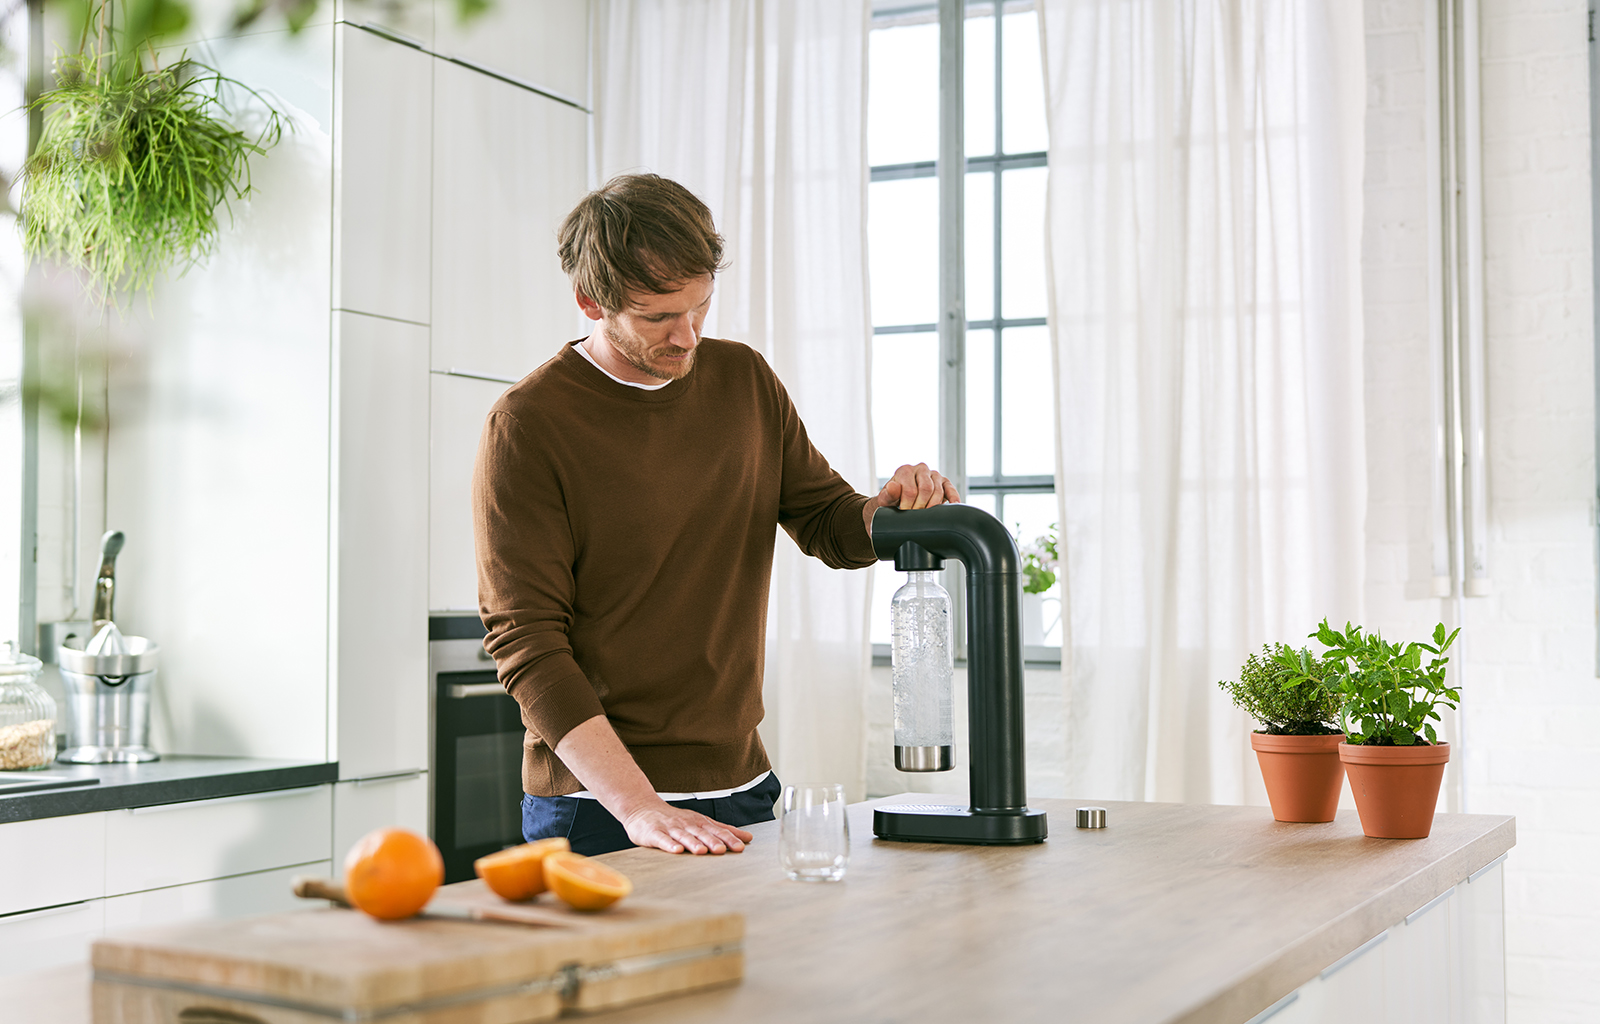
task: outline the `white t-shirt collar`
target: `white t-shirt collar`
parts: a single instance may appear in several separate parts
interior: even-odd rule
[[[608,377],[617,383],[647,391],[656,391],[670,384],[670,380],[655,384],[643,384],[623,379],[613,374],[598,363],[586,347],[586,342],[580,342],[575,346],[580,355]]]

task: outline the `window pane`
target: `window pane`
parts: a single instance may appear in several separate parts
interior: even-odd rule
[[[939,62],[939,26],[932,23],[873,29],[869,34],[868,154],[870,165],[893,164],[937,159],[938,140]]]
[[[1033,543],[1036,539],[1050,531],[1057,523],[1059,516],[1057,501],[1054,492],[1040,493],[1013,493],[1006,494],[1004,504],[1006,525],[1012,531],[1020,546]]]
[[[1003,20],[1004,65],[1002,71],[1003,130],[1005,152],[1024,153],[1047,150],[1048,138],[1037,14],[1032,10],[1006,15]]]
[[[965,251],[966,307],[968,320],[990,320],[993,315],[993,225],[993,192],[994,174],[990,172],[970,173],[966,176],[965,203]]]
[[[1010,170],[1002,175],[1002,308],[1005,319],[1045,317],[1047,312],[1044,236],[1046,167]]]
[[[875,326],[936,323],[938,314],[938,181],[932,177],[871,183],[869,187],[868,228],[870,283],[873,322]]]
[[[875,469],[880,477],[886,477],[901,465],[922,462],[935,463],[938,458],[938,345],[937,333],[906,333],[873,336],[872,393]]]
[[[966,339],[966,408],[967,472],[970,477],[987,477],[994,475],[993,382],[993,330],[969,330]]]
[[[1010,328],[1002,334],[1002,471],[1006,476],[1053,475],[1055,470],[1055,432],[1053,368],[1047,327]]]
[[[994,21],[992,4],[973,4],[968,8],[963,45],[965,58],[964,103],[964,141],[968,157],[993,155],[995,151],[995,112]]]
[[[1051,493],[1013,493],[1005,496],[1005,523],[1012,529],[1020,547],[1035,543],[1038,538],[1051,531],[1059,539],[1059,530],[1052,530],[1060,517],[1055,494]],[[1058,646],[1062,643],[1061,602],[1060,597],[1062,589],[1058,571],[1058,579],[1055,585],[1040,594],[1038,613],[1045,646]],[[1030,614],[1029,602],[1025,598],[1023,614]]]

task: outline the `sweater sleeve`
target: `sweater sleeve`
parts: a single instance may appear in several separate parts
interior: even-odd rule
[[[774,373],[783,450],[783,468],[778,521],[805,553],[818,558],[832,568],[866,568],[878,561],[862,515],[868,497],[854,491],[811,443],[804,426],[786,390]]]
[[[547,456],[515,417],[500,409],[489,414],[480,443],[473,478],[473,515],[481,616],[487,631],[484,647],[495,659],[501,684],[520,704],[527,727],[553,749],[572,728],[604,711],[597,694],[574,658],[569,638],[574,606],[574,541],[560,479]]]

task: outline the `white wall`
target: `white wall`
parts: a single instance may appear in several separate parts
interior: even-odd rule
[[[1596,678],[1594,496],[1594,408],[1587,33],[1585,0],[1483,0],[1483,90],[1491,597],[1454,602],[1429,597],[1427,194],[1423,12],[1429,0],[1366,0],[1369,107],[1364,263],[1369,480],[1367,622],[1393,639],[1418,636],[1439,620],[1464,626],[1453,677],[1463,691],[1451,809],[1518,816],[1518,844],[1506,865],[1508,1019],[1527,1024],[1600,1021],[1600,742],[1592,722],[1600,709],[1600,682]]]

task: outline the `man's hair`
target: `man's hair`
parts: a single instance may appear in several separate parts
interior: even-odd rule
[[[578,289],[610,313],[628,308],[630,292],[668,293],[688,281],[723,269],[723,239],[716,231],[709,208],[681,184],[655,174],[619,175],[583,198],[565,220],[558,233],[561,266]]]

